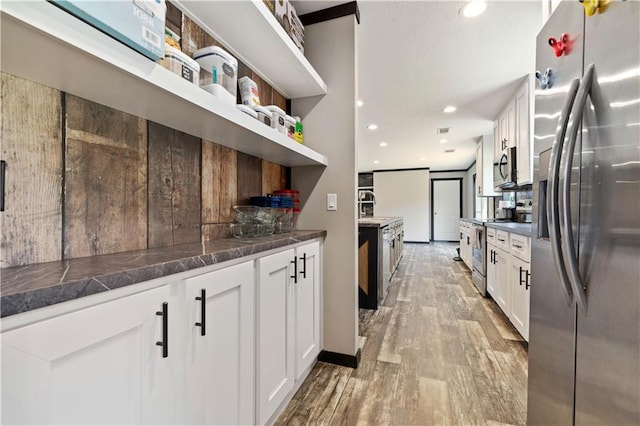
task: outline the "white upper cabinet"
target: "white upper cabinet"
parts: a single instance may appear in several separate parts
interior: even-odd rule
[[[516,121],[517,171],[517,182],[519,186],[533,183],[533,171],[532,164],[533,154],[532,133],[533,129],[532,122],[532,97],[530,91],[532,86],[529,81],[526,81],[517,93],[515,100]]]
[[[2,37],[2,71],[162,124],[166,126],[228,147],[252,155],[287,166],[327,165],[327,157],[281,134],[175,74],[50,3],[42,0],[23,2],[0,2]],[[258,70],[277,87],[282,87],[287,95],[302,96],[326,92],[326,86],[300,53],[283,47],[288,59],[282,59],[280,51],[273,52],[272,67],[281,67],[280,71],[271,68]],[[226,19],[233,22],[236,33],[247,39],[282,36],[276,28],[265,34],[250,36],[246,34],[246,16],[228,13]],[[288,88],[275,77],[287,74],[291,68],[298,70],[297,81],[313,81],[312,89]],[[255,8],[263,15],[266,7],[259,2],[237,2]],[[264,65],[258,59],[252,60],[247,52],[242,58],[255,67]],[[223,2],[222,9],[235,10],[235,2]],[[291,40],[280,38],[280,45],[289,46]],[[267,15],[265,18],[271,28],[275,19]],[[208,6],[216,2],[201,2]]]
[[[476,155],[476,196],[498,196],[501,194],[494,190],[493,171],[494,151],[496,135],[495,133],[492,135],[484,135],[478,144]],[[496,131],[495,126],[493,131]]]

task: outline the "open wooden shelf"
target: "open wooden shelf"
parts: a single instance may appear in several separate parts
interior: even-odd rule
[[[1,59],[0,63],[2,71],[138,116],[239,151],[287,166],[328,165],[326,157],[266,126],[205,91],[174,74],[124,45],[44,0],[39,1],[1,2]]]

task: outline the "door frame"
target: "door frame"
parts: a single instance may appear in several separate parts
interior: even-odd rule
[[[440,240],[435,240],[434,235],[434,181],[460,181],[459,190],[459,217],[462,218],[463,212],[463,185],[464,177],[451,178],[434,178],[430,179],[430,220],[430,240],[435,242]]]

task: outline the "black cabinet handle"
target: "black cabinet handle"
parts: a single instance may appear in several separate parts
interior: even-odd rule
[[[304,253],[301,259],[302,259],[303,263],[303,268],[300,272],[301,275],[302,273],[303,278],[306,279],[306,262],[307,258],[306,257],[306,253]]]
[[[206,336],[206,289],[202,288],[200,296],[195,298],[195,300],[200,301],[201,312],[200,321],[195,323],[195,326],[200,327],[200,331],[201,336]]]
[[[526,275],[525,289],[528,290],[530,287],[530,275],[531,275],[529,271],[525,269]]]
[[[519,249],[522,249],[523,247],[522,245],[514,244],[513,243],[514,247],[515,247]]]
[[[462,240],[463,236],[462,232],[460,232],[460,240]]]
[[[520,265],[519,270],[519,285],[522,286],[523,282],[522,275],[523,269]]]
[[[470,236],[467,236],[467,243],[469,246],[470,242]]]
[[[162,353],[163,358],[168,358],[168,303],[163,301],[162,307],[162,311],[157,311],[155,315],[162,316],[162,341],[156,342],[156,345],[162,347]]]
[[[4,211],[5,197],[5,179],[6,165],[6,161],[2,160],[0,162],[0,211]]]
[[[294,266],[294,270],[293,275],[289,278],[293,278],[294,279],[294,283],[297,284],[297,273],[298,275],[297,266],[297,256],[294,256],[294,260],[291,261],[291,262]]]

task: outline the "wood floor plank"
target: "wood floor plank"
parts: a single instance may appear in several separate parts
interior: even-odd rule
[[[278,424],[384,425],[453,425],[526,424],[526,392],[527,346],[509,333],[510,325],[505,315],[498,315],[490,305],[495,303],[479,295],[467,275],[453,259],[456,244],[437,243],[428,245],[407,244],[399,269],[392,284],[390,295],[396,294],[377,310],[360,310],[360,327],[362,359],[355,371],[324,363],[320,378],[317,365],[278,421]],[[329,371],[336,371],[336,376],[327,376]]]

